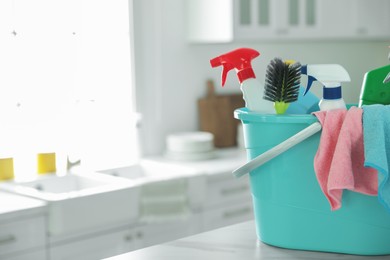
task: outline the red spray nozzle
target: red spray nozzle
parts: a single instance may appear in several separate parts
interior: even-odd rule
[[[226,81],[227,74],[230,70],[234,68],[236,70],[238,78],[240,83],[249,78],[256,78],[252,68],[251,63],[252,60],[261,54],[257,51],[249,48],[240,48],[224,54],[210,60],[211,67],[217,67],[223,65],[222,76],[222,85],[223,87]]]

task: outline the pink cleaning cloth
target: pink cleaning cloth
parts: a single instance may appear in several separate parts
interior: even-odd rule
[[[343,109],[315,112],[314,114],[318,119],[322,126],[322,132],[319,147],[314,159],[314,167],[319,184],[330,204],[332,211],[341,208],[343,188],[368,195],[377,195],[378,189],[378,177],[377,170],[368,167],[364,167],[364,150],[363,139],[362,116],[363,109],[352,106],[348,111]]]

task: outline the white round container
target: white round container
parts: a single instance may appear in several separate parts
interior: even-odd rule
[[[206,132],[183,132],[179,133],[175,133],[168,136],[166,140],[167,144],[167,151],[178,153],[182,152],[186,153],[191,152],[206,152],[210,151],[214,149],[214,137],[212,133]]]
[[[215,157],[214,142],[214,135],[208,132],[196,131],[198,132],[185,132],[175,133],[167,136],[166,141],[167,144],[166,157],[170,159],[184,161],[193,161],[210,159]]]

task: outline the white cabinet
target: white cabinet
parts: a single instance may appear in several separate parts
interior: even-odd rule
[[[123,227],[121,230],[109,231],[102,233],[89,234],[89,236],[82,239],[78,238],[76,241],[62,241],[56,245],[51,245],[49,251],[50,260],[85,260],[92,259],[90,260],[100,259],[128,252],[140,247],[138,244],[139,240],[134,230],[129,227]]]
[[[41,201],[3,192],[0,192],[0,259],[11,260],[29,259],[34,260],[46,260],[46,245],[47,241],[46,236],[46,207],[45,203]]]
[[[234,179],[230,171],[210,175],[208,176],[206,197],[209,198],[205,201],[203,215],[203,227],[204,231],[221,227],[253,219],[253,215],[252,202],[249,182],[248,178]]]
[[[5,257],[4,258],[0,257],[0,259],[5,260],[42,260],[47,259],[47,255],[46,249],[41,249],[41,250],[34,251],[36,250],[31,250],[31,251],[26,253],[26,252],[19,253],[14,255],[12,254]]]
[[[249,180],[246,176],[239,179],[233,177],[232,171],[242,165],[247,161],[245,151],[238,148],[227,148],[216,150],[216,158],[202,161],[184,162],[170,161],[165,158],[154,158],[154,160],[167,163],[171,163],[194,169],[204,176],[204,183],[200,182],[192,188],[191,196],[199,198],[197,200],[203,203],[199,212],[201,216],[201,231],[205,231],[216,228],[241,222],[246,220],[253,219],[252,201]],[[189,225],[196,225],[194,222]]]
[[[229,0],[208,1],[204,0],[188,0],[187,8],[188,28],[190,42],[227,42],[245,40],[298,40],[321,39],[388,39],[390,35],[390,1],[386,0],[346,0],[340,1],[334,0]]]
[[[318,19],[319,9],[320,8],[315,0],[304,1],[300,0],[238,0],[234,2],[234,25],[235,39],[240,40],[255,40],[284,39],[309,38],[319,35],[318,29],[319,27]]]
[[[359,0],[354,0],[358,3],[355,5],[356,11],[356,21],[355,34],[362,37],[368,37],[388,39],[390,35],[390,1],[386,0],[377,0],[373,1]]]
[[[253,219],[253,213],[252,200],[242,201],[234,203],[230,205],[208,210],[204,212],[203,221],[203,227],[205,231],[234,224],[246,221]]]
[[[45,222],[43,216],[19,220],[6,223],[0,224],[0,256],[25,250],[37,248],[45,245],[46,241],[45,236],[46,236],[45,229]]]
[[[33,256],[39,254],[36,252],[30,253],[33,251],[41,250],[45,248],[46,242],[45,221],[43,216],[37,216],[29,218],[17,220],[1,224],[0,225],[0,259],[18,259],[23,258],[24,253],[27,251]],[[46,259],[44,258],[28,258],[31,259]]]
[[[219,206],[225,206],[234,204],[237,201],[251,201],[250,187],[248,178],[242,177],[244,178],[237,179],[232,176],[231,172],[224,172],[219,174],[209,175],[207,179],[207,190],[206,194],[207,200],[205,200],[204,207],[206,209],[212,209]]]
[[[200,213],[195,213],[186,217],[173,219],[168,221],[164,221],[153,223],[146,223],[142,225],[137,228],[136,236],[140,239],[142,239],[142,243],[141,247],[145,247],[154,245],[174,240],[195,234],[201,232],[201,225],[202,225]]]
[[[319,33],[316,37],[321,38],[344,39],[382,39],[387,40],[390,36],[390,19],[389,15],[390,9],[390,1],[386,0],[373,0],[369,1],[363,0],[345,0],[341,1],[335,0],[330,0],[324,1],[316,0],[318,8],[317,13],[318,24],[317,25]]]
[[[125,226],[103,230],[93,233],[87,234],[83,237],[78,237],[63,239],[52,243],[49,247],[49,260],[92,260],[105,258],[142,248],[166,242],[188,236],[200,232],[201,218],[199,215],[192,215],[185,218],[153,223],[138,223],[137,226]]]
[[[187,4],[186,8],[188,31],[188,37],[191,42],[229,42],[233,40],[233,0],[214,0],[210,1],[204,0],[188,0],[184,2]]]

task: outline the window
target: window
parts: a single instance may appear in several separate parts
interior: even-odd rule
[[[56,152],[58,172],[64,170],[66,156],[79,157],[83,165],[93,169],[109,168],[131,163],[137,159],[137,154],[132,81],[131,53],[128,0],[0,0],[0,7],[0,157],[14,157],[15,178],[26,178],[36,173],[36,152]]]

